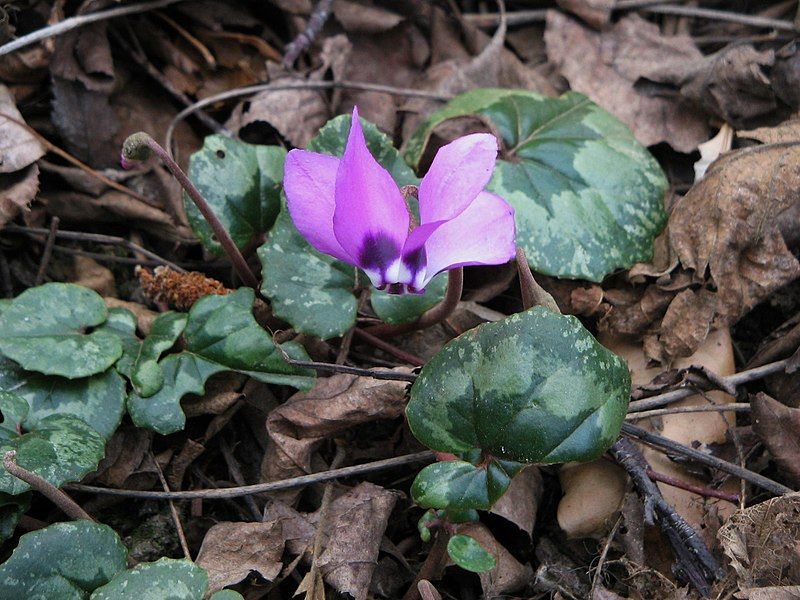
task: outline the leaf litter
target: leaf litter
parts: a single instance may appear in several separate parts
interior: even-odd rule
[[[702,1],[678,15],[645,6],[626,8],[604,0],[559,0],[535,6],[508,1],[504,19],[493,2],[397,0],[278,0],[261,4],[192,0],[72,29],[0,57],[0,290],[8,300],[31,288],[41,267],[46,282],[71,282],[99,293],[92,306],[132,310],[128,343],[144,343],[157,313],[189,310],[208,295],[226,295],[241,286],[227,260],[202,247],[176,184],[156,160],[124,173],[117,161],[125,137],[142,129],[161,141],[174,126],[171,151],[183,167],[211,133],[286,149],[306,147],[328,120],[357,108],[394,145],[407,151],[416,131],[452,96],[481,87],[523,90],[551,98],[578,91],[630,127],[637,142],[649,147],[668,177],[667,225],[653,244],[652,258],[587,280],[536,274],[565,314],[572,314],[629,361],[636,402],[689,386],[696,394],[635,424],[798,489],[800,387],[795,363],[800,339],[798,152],[797,43],[785,35],[794,14],[788,4],[769,1],[743,9]],[[430,565],[436,546],[420,539],[410,482],[423,464],[404,464],[321,483],[339,453],[346,468],[422,452],[404,420],[408,382],[373,379],[369,373],[320,373],[310,390],[257,381],[258,368],[225,355],[225,316],[208,316],[203,349],[238,369],[210,376],[206,385],[168,403],[173,418],[187,423],[166,436],[134,424],[129,415],[110,433],[111,410],[92,416],[66,392],[52,395],[53,412],[70,402],[69,416],[45,417],[30,388],[74,373],[67,353],[56,367],[39,364],[55,348],[27,339],[2,314],[35,316],[8,302],[0,303],[1,350],[28,369],[43,369],[0,397],[4,445],[18,448],[21,465],[34,471],[49,454],[60,453],[48,478],[111,530],[90,531],[112,546],[129,544],[136,571],[119,566],[81,589],[101,597],[115,586],[184,582],[198,598],[223,591],[249,598],[331,597],[376,598],[501,597],[700,598],[669,556],[669,544],[648,518],[649,503],[629,487],[625,473],[609,461],[525,468],[489,512],[449,533],[472,536],[492,555],[496,567],[473,578],[456,566]],[[797,494],[772,497],[704,463],[646,448],[650,470],[672,506],[719,559],[725,574],[713,583],[713,595],[751,599],[797,597]],[[468,268],[464,300],[446,320],[426,329],[377,340],[349,332],[322,340],[273,315],[268,298],[257,298],[246,331],[264,330],[257,340],[296,349],[291,357],[408,376],[457,335],[522,309],[514,269]],[[9,495],[28,488],[3,470],[0,521],[4,558],[26,543],[22,532],[38,529],[57,540],[64,532],[43,527],[66,519],[50,505]],[[3,9],[0,44],[71,17],[116,8],[115,2],[88,0],[74,3],[34,1]],[[223,499],[174,500],[174,516],[163,501],[100,495],[72,483],[141,492],[163,491],[159,469],[171,491],[211,490],[311,476],[311,481],[287,490]],[[419,158],[421,176],[439,147],[465,133],[488,131],[502,136],[507,123],[485,106],[435,127]],[[108,350],[69,385],[88,388],[98,369],[120,378],[109,357],[119,350],[99,316],[61,332],[84,348],[99,330]],[[236,242],[252,268],[257,268],[256,249],[271,237],[271,219],[254,225],[243,211],[225,217],[248,233]],[[357,279],[340,277],[360,331],[380,322]],[[721,377],[792,356],[787,370],[729,385]],[[291,87],[214,100],[213,95],[263,83]],[[25,569],[58,586],[75,582],[38,563]],[[304,49],[291,65],[283,64],[287,45],[305,35]],[[115,236],[150,251],[147,256],[93,236]],[[253,343],[236,334],[241,361],[255,360]],[[258,173],[259,193],[273,194],[276,215],[278,185]],[[746,411],[690,412],[734,400]],[[197,568],[182,561],[178,537],[185,537]],[[187,105],[212,97],[199,113],[175,118]],[[738,506],[710,499],[717,492],[740,495]],[[189,354],[186,334],[164,352]],[[59,322],[59,309],[44,303],[35,310]],[[68,437],[83,440],[83,454],[69,455]],[[702,9],[722,11],[740,22],[709,17]],[[237,207],[238,197],[228,196],[220,205]],[[14,558],[0,569],[21,568]]]

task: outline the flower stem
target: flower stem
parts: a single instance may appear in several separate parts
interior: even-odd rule
[[[225,228],[207,202],[172,157],[148,134],[141,132],[131,136],[125,141],[122,152],[123,166],[134,161],[144,160],[150,152],[154,153],[167,167],[197,207],[211,228],[213,233],[229,258],[237,274],[246,285],[258,291],[259,283],[240,251]]]
[[[521,291],[523,310],[527,310],[535,306],[542,306],[558,314],[562,313],[561,312],[552,296],[546,291],[535,281],[524,251],[521,247],[517,247],[516,252],[516,259]]]
[[[423,314],[415,321],[395,325],[387,324],[377,325],[364,330],[369,335],[381,337],[389,337],[426,328],[444,321],[456,308],[463,292],[463,268],[459,267],[448,271],[448,283],[445,296],[440,303]]]

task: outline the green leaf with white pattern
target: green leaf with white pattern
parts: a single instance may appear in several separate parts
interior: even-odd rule
[[[129,570],[118,573],[111,581],[94,591],[90,598],[96,600],[203,600],[208,586],[208,576],[204,569],[185,559],[162,558],[157,561],[149,563],[142,563]]]
[[[23,535],[10,558],[0,566],[0,598],[8,599],[75,600],[86,600],[94,589],[105,584],[126,567],[127,551],[115,532],[107,525],[85,521],[56,523],[40,530]]]
[[[405,157],[413,165],[418,164],[433,130],[446,120],[473,115],[488,121],[501,138],[504,148],[488,189],[505,198],[516,209],[517,243],[525,250],[530,265],[537,271],[555,276],[600,281],[608,273],[651,259],[654,239],[667,223],[662,201],[668,182],[655,159],[635,139],[628,127],[581,94],[570,92],[558,98],[550,98],[526,91],[502,89],[477,89],[459,96],[427,119],[408,141]]]
[[[447,274],[443,273],[434,277],[426,288],[424,294],[409,294],[397,295],[374,289],[372,290],[370,299],[372,307],[376,314],[382,321],[392,324],[404,323],[414,321],[422,314],[435,306],[443,300],[447,285],[448,278]]]
[[[492,459],[480,466],[462,460],[443,461],[426,466],[416,477],[412,486],[412,496],[417,504],[424,508],[448,509],[448,511],[489,510],[508,488],[512,479],[524,466],[517,462]]]
[[[496,562],[491,553],[487,550],[474,538],[470,536],[461,534],[456,534],[448,541],[447,550],[448,554],[455,564],[466,570],[477,573],[482,573],[495,568]]]
[[[266,243],[259,248],[258,254],[262,264],[262,293],[271,299],[274,314],[292,325],[297,331],[326,339],[342,335],[355,324],[357,302],[353,294],[356,286],[355,268],[313,249],[294,226],[284,204]],[[361,119],[368,147],[378,162],[388,170],[399,185],[417,184],[418,180],[392,144],[390,139],[373,125]],[[328,122],[308,145],[308,150],[338,156],[343,154],[351,120],[350,116],[342,115]],[[397,320],[412,320],[436,302],[437,292],[436,288],[416,302],[393,299],[378,301],[384,313]],[[362,275],[361,282],[367,282],[366,276]]]
[[[406,415],[414,435],[432,449],[443,452],[460,453],[480,451],[485,455],[525,463],[550,463],[590,460],[599,456],[616,440],[626,412],[630,391],[630,376],[625,362],[597,342],[575,317],[558,315],[540,306],[493,323],[483,324],[451,341],[425,365],[412,388]]]
[[[76,416],[90,426],[104,437],[109,438],[119,425],[124,411],[126,392],[124,379],[113,369],[109,369],[103,373],[82,379],[67,379],[55,376],[46,376],[24,370],[15,363],[7,359],[0,358],[0,391],[12,392],[25,400],[28,405],[27,413],[22,423],[23,430],[32,430],[37,428],[42,419],[59,414]]]
[[[180,406],[180,399],[187,394],[203,394],[206,380],[213,374],[228,370],[237,371],[263,382],[293,386],[299,389],[309,389],[314,383],[314,372],[294,367],[286,362],[280,349],[276,347],[268,333],[259,326],[252,314],[254,292],[245,287],[230,294],[205,296],[192,307],[184,330],[185,350],[162,359],[159,364],[164,374],[164,386],[154,395],[144,398],[134,392],[128,398],[128,409],[136,425],[166,434],[181,430],[185,423],[185,416]],[[308,360],[308,356],[300,345],[290,342],[280,346],[294,360]]]
[[[239,248],[244,249],[255,237],[268,231],[272,227],[280,207],[280,188],[286,151],[278,146],[253,145],[220,135],[212,135],[205,138],[203,148],[190,157],[188,175]],[[184,193],[184,205],[191,227],[203,244],[217,255],[222,255],[223,251],[207,222],[191,199]]]
[[[38,475],[56,486],[79,480],[95,469],[104,455],[105,438],[79,418],[66,414],[56,414],[40,419],[35,427],[20,435],[17,428],[24,422],[28,409],[28,403],[18,395],[8,392],[0,392],[0,411],[4,419],[0,427],[0,457],[10,450],[16,451],[16,462],[22,467]],[[0,466],[0,492],[16,495],[31,489],[29,485],[13,476]]]
[[[101,296],[92,290],[73,284],[49,283],[28,290],[16,297],[0,316],[0,353],[22,365],[24,369],[71,378],[81,378],[103,372],[115,363],[123,353],[119,338],[101,330],[86,333],[87,329],[99,326],[106,320],[108,312]]]

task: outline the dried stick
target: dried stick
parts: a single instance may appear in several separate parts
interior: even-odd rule
[[[622,432],[625,436],[634,438],[663,451],[664,450],[690,458],[708,466],[745,480],[776,495],[781,495],[792,492],[792,489],[759,474],[737,465],[694,449],[657,434],[650,432],[625,422],[622,425]]]
[[[424,451],[412,454],[306,475],[273,482],[237,487],[165,492],[117,489],[69,483],[66,487],[75,491],[136,498],[167,500],[190,499],[199,498],[209,500],[217,500],[298,488],[335,479],[355,476],[413,464],[432,462],[435,458],[433,451]]]
[[[387,324],[376,325],[363,331],[373,336],[389,337],[426,328],[444,321],[456,308],[463,292],[463,268],[459,267],[449,271],[447,288],[444,299],[437,305],[426,312],[413,322],[393,325]]]
[[[11,450],[4,453],[3,464],[7,472],[26,483],[50,500],[72,519],[95,521],[91,516],[64,492],[38,475],[27,470],[20,466],[16,462],[16,451]]]
[[[304,30],[296,36],[294,40],[287,45],[284,52],[283,65],[286,69],[291,69],[299,56],[313,41],[320,32],[331,13],[332,0],[319,0],[312,13]]]
[[[35,280],[34,285],[39,286],[43,282],[52,254],[58,228],[60,221],[59,217],[53,216],[51,221],[40,263]]]
[[[72,30],[95,22],[148,11],[166,7],[184,0],[158,0],[125,6],[98,12],[72,17],[47,27],[32,32],[0,47],[0,56],[13,52],[47,38],[57,36]]]
[[[197,207],[209,225],[223,249],[231,261],[236,272],[245,284],[255,290],[259,294],[259,284],[257,279],[228,232],[201,194],[174,160],[152,137],[142,131],[128,137],[124,143],[122,153],[123,167],[127,167],[140,161],[146,160],[151,153],[155,154],[167,167]]]
[[[731,404],[702,406],[684,406],[659,409],[630,413],[626,416],[626,420],[640,420],[648,418],[674,414],[714,412],[750,412],[752,406],[748,403],[729,403]]]
[[[708,596],[711,590],[710,585],[720,576],[721,570],[717,562],[696,532],[664,499],[658,487],[646,473],[649,466],[639,450],[631,441],[621,438],[610,448],[610,452],[631,478],[644,503],[646,521],[651,524],[656,520],[667,537],[676,555],[676,572],[689,582],[704,596]]]
[[[182,550],[185,558],[190,561],[192,560],[185,535],[175,503],[170,499],[168,502],[171,514]],[[160,465],[151,453],[150,458],[155,467],[161,484],[165,492],[169,492],[170,490],[167,482]]]
[[[652,480],[664,483],[669,486],[681,489],[705,497],[711,497],[725,500],[734,504],[739,504],[739,495],[734,493],[729,493],[706,487],[698,486],[663,473],[657,472],[648,467],[647,474]]]
[[[662,6],[658,5],[641,8],[642,12],[648,13],[694,17],[734,23],[756,27],[760,27],[792,32],[796,31],[794,24],[789,21],[727,11],[690,6],[680,6],[672,5]]]
[[[291,365],[304,368],[308,368],[324,372],[345,373],[368,377],[381,380],[390,380],[412,382],[416,381],[418,375],[411,373],[404,373],[387,370],[375,370],[331,363],[295,360],[288,357],[284,357],[287,363]]]

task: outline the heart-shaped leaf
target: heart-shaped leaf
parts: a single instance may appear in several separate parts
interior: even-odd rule
[[[259,326],[252,314],[254,292],[246,287],[229,294],[205,296],[192,307],[184,330],[185,350],[162,359],[159,364],[164,376],[163,388],[147,399],[133,392],[128,398],[128,409],[136,425],[165,434],[181,430],[185,423],[185,416],[180,407],[180,399],[187,394],[203,394],[205,381],[212,375],[225,370],[238,371],[263,382],[288,385],[301,389],[309,389],[314,383],[314,372],[293,367],[284,360],[282,350],[292,358],[299,360],[309,360],[301,346],[292,342],[276,347],[268,333]]]
[[[135,600],[163,598],[171,600],[203,600],[208,586],[208,576],[205,570],[184,559],[162,558],[155,562],[142,563],[129,570],[117,573],[111,581],[94,591],[90,600]]]
[[[253,145],[220,135],[212,135],[205,138],[203,148],[190,157],[188,176],[206,200],[237,246],[242,249],[258,235],[267,232],[272,227],[280,207],[280,188],[286,151],[278,146]],[[204,245],[218,255],[222,255],[222,248],[216,240],[210,227],[194,203],[184,193],[184,205],[192,229]]]
[[[501,478],[492,477],[493,469],[502,466],[501,460],[523,463],[548,463],[589,460],[598,457],[617,438],[630,395],[630,377],[625,362],[600,345],[575,317],[558,315],[539,306],[497,322],[481,325],[450,342],[425,365],[411,390],[411,399],[406,410],[410,428],[419,440],[434,450],[465,455],[469,461],[433,465],[422,471],[413,489],[415,501],[434,508],[485,508],[496,500]],[[459,490],[473,498],[477,505],[453,504],[459,497]]]
[[[33,599],[86,600],[94,589],[106,583],[126,567],[127,551],[115,532],[107,525],[85,521],[56,523],[38,531],[23,535],[10,558],[0,566],[0,598],[15,599]]]
[[[73,284],[49,283],[28,290],[16,297],[0,316],[0,352],[29,370],[71,378],[85,377],[103,372],[115,363],[122,353],[121,343],[117,337],[104,331],[85,332],[88,328],[97,327],[106,320],[108,312],[101,296],[89,289]]]
[[[78,480],[95,469],[104,455],[105,438],[83,421],[69,414],[54,414],[39,420],[36,427],[24,433],[19,433],[28,411],[28,403],[18,395],[7,392],[0,392],[0,410],[4,419],[0,427],[0,457],[10,450],[16,450],[16,463],[57,486]],[[0,492],[14,495],[27,491],[30,486],[10,474],[0,466]]]
[[[126,392],[124,379],[113,369],[109,369],[105,372],[91,377],[79,379],[66,379],[54,376],[46,376],[24,370],[10,360],[0,358],[0,390],[12,392],[25,400],[28,405],[27,414],[21,423],[24,430],[33,430],[37,428],[41,420],[53,415],[72,415],[82,420],[103,436],[108,439],[119,425],[124,411]]]
[[[262,292],[271,299],[275,315],[287,321],[298,331],[326,339],[342,335],[354,325],[357,303],[353,294],[356,287],[355,268],[314,250],[297,231],[284,206],[266,242],[258,251],[263,273]],[[418,180],[392,144],[390,139],[372,124],[361,120],[367,144],[377,161],[389,171],[399,186],[417,184]],[[394,322],[411,321],[438,302],[442,298],[441,281],[431,285],[424,295],[411,300],[398,296],[387,296],[377,300],[381,312]],[[342,115],[328,122],[308,145],[308,150],[338,156],[343,154],[351,119],[349,115]],[[361,282],[368,280],[362,275]]]
[[[454,511],[477,510],[489,510],[498,499],[505,493],[513,477],[524,467],[520,463],[509,461],[491,460],[482,466],[477,466],[469,462],[458,460],[439,462],[426,466],[416,477],[412,487],[412,495],[416,503],[423,508],[445,509]]]
[[[477,573],[482,573],[491,570],[496,566],[496,562],[492,554],[481,545],[476,539],[466,535],[458,534],[450,538],[448,542],[447,549],[448,554],[455,564],[466,570]]]
[[[548,98],[529,91],[501,89],[477,89],[459,96],[427,119],[408,141],[405,157],[413,165],[418,165],[432,131],[446,120],[467,116],[477,116],[488,122],[502,139],[504,149],[488,188],[510,202],[516,210],[517,239],[534,270],[551,275],[600,281],[608,273],[651,258],[653,240],[667,222],[662,200],[668,183],[657,162],[635,139],[629,128],[581,94],[570,92],[558,98]]]

